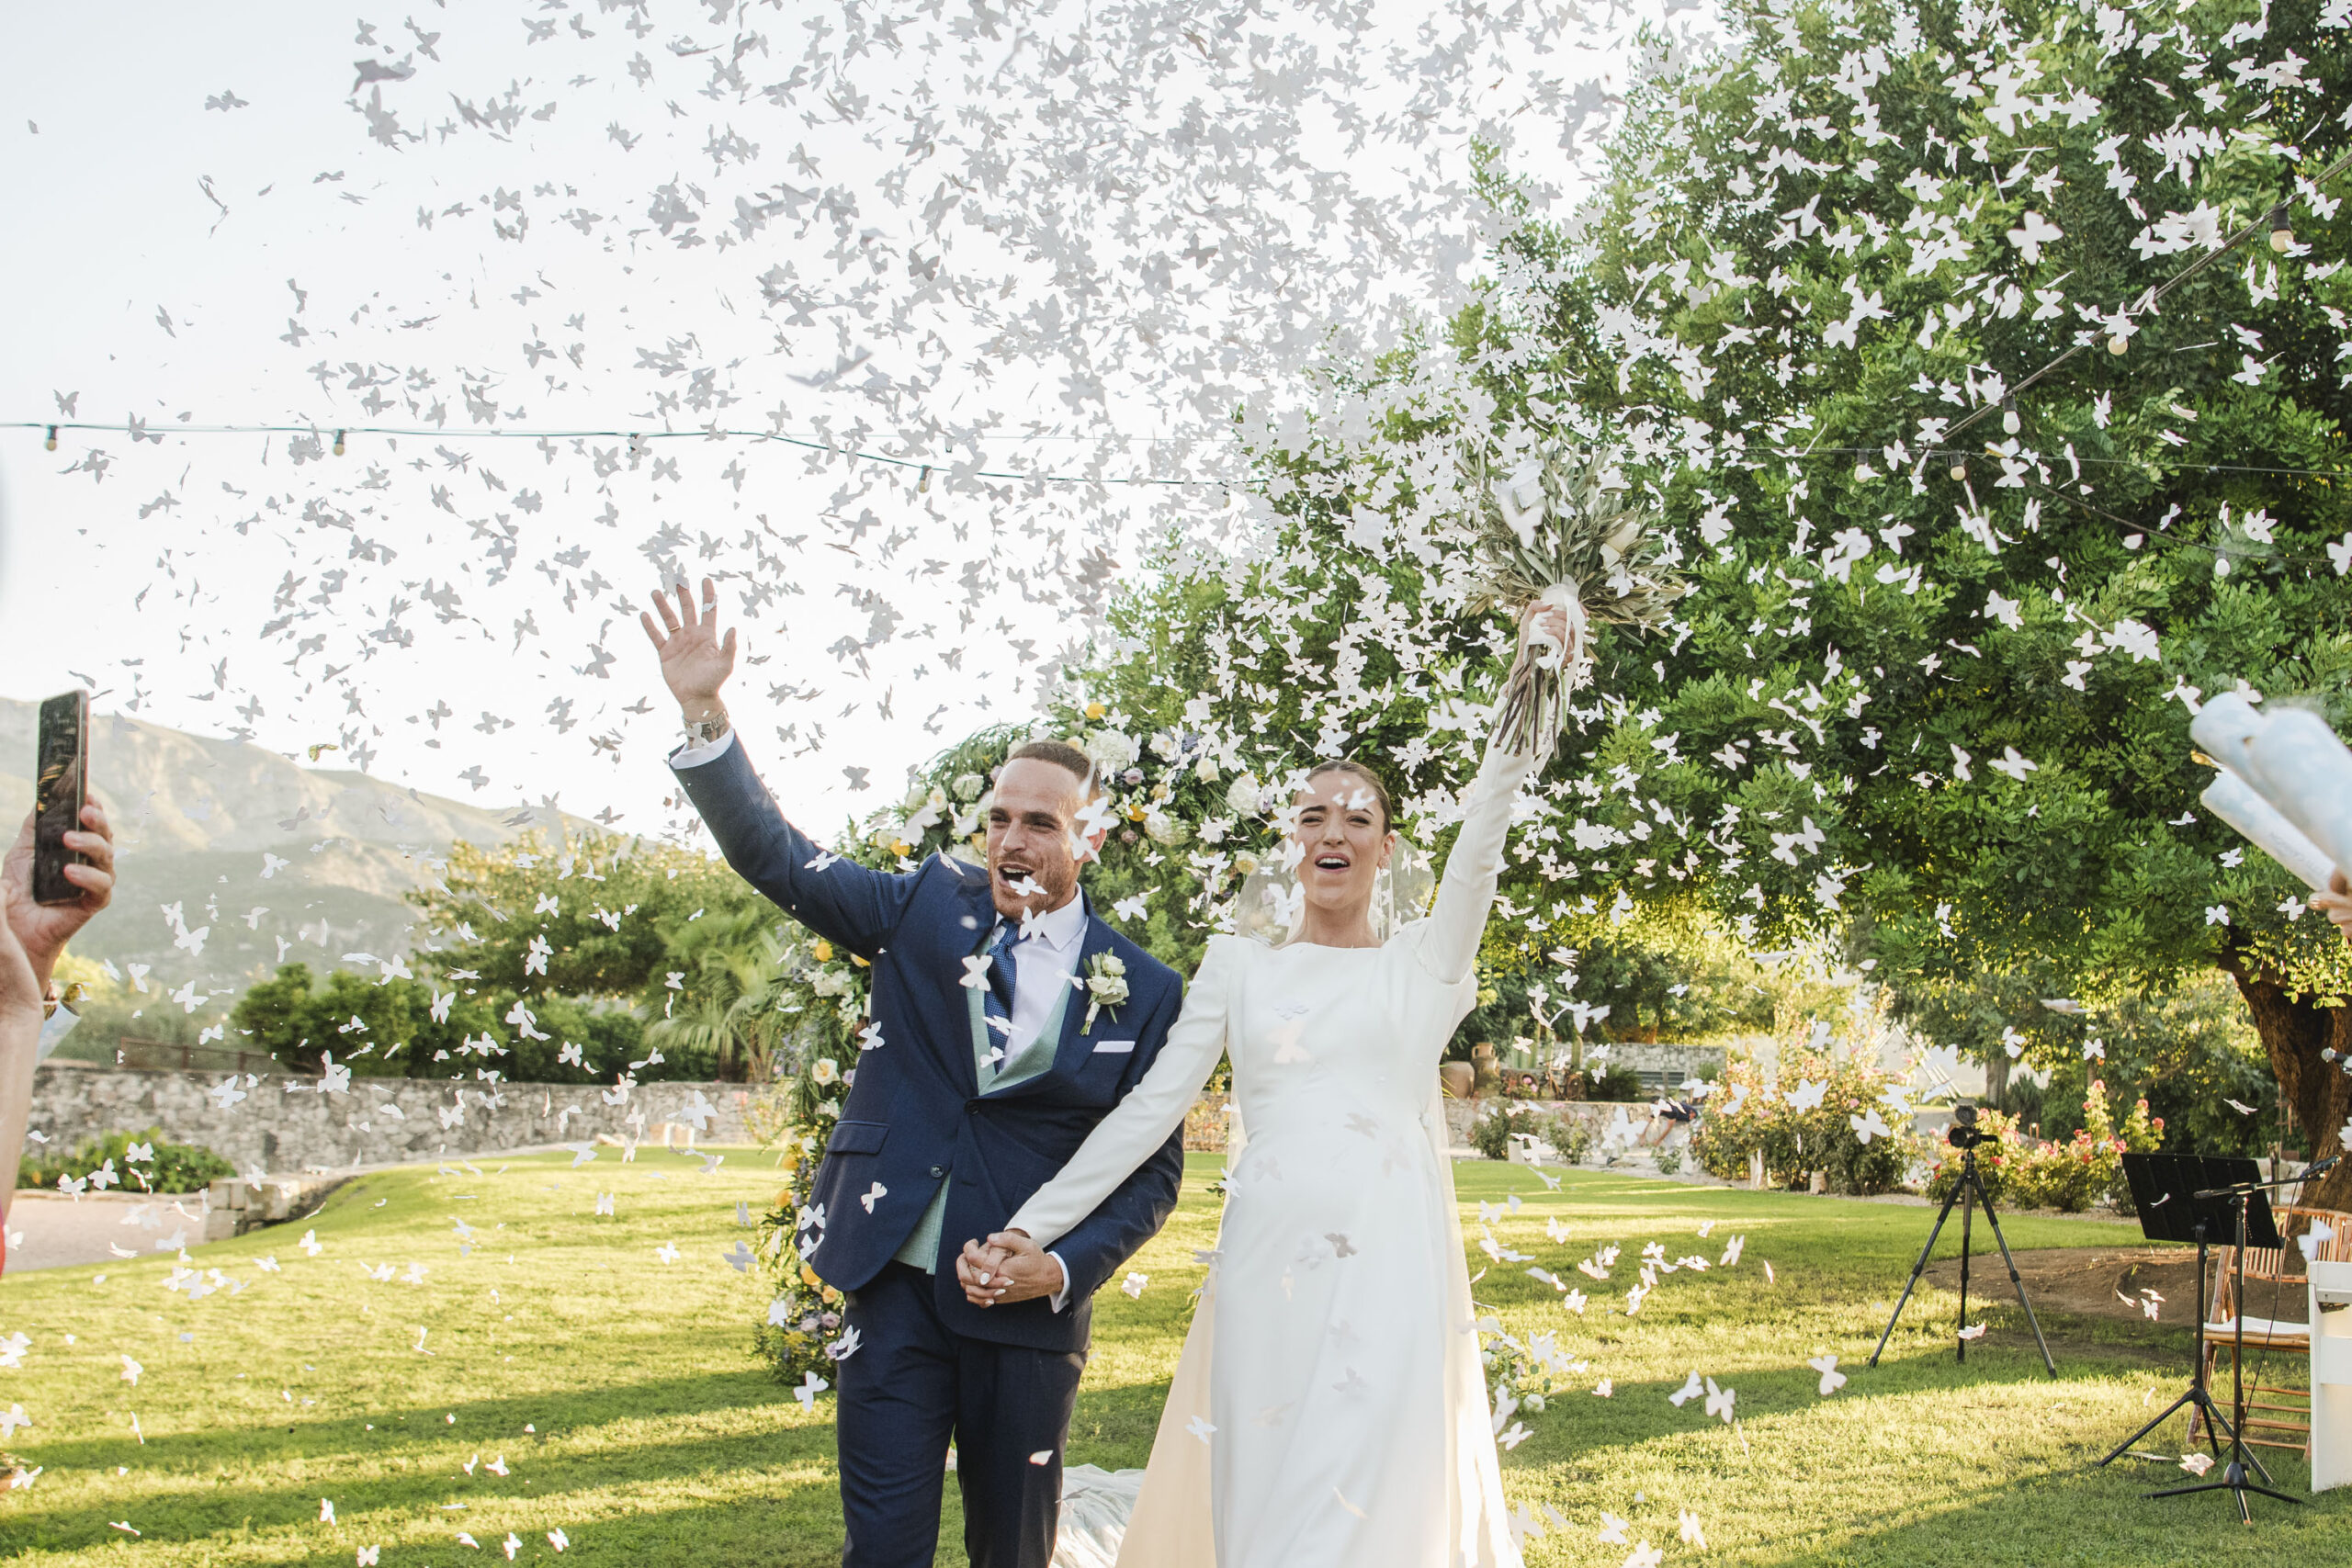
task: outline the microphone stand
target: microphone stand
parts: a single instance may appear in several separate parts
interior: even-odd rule
[[[2247,1450],[2244,1431],[2245,1408],[2243,1371],[2245,1305],[2244,1269],[2249,1201],[2255,1191],[2300,1184],[2319,1172],[2330,1160],[2297,1177],[2267,1182],[2245,1183],[2198,1191],[2191,1195],[2199,1201],[2226,1199],[2233,1204],[2235,1249],[2233,1301],[2233,1389],[2230,1457],[2219,1480],[2147,1493],[2150,1497],[2182,1495],[2215,1490],[2230,1491],[2245,1525],[2253,1523],[2246,1495],[2250,1491],[2292,1505],[2303,1501],[2273,1489],[2276,1483],[2259,1460]],[[2203,1325],[2206,1303],[2199,1300],[2199,1369],[2201,1373]],[[2256,1484],[2248,1478],[2248,1463],[2266,1484]]]
[[[2209,1444],[2217,1461],[2221,1457],[2218,1432],[2228,1432],[2235,1443],[2234,1423],[2223,1418],[2208,1385],[2206,1369],[2205,1315],[2208,1248],[2207,1226],[2201,1220],[2195,1227],[2198,1247],[2197,1337],[2191,1385],[2182,1395],[2098,1462],[2102,1466],[2111,1463],[2185,1406],[2194,1406],[2207,1424]]]

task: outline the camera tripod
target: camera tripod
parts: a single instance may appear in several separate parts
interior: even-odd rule
[[[1975,1145],[1963,1145],[1961,1175],[1943,1204],[1911,1275],[1868,1364],[1875,1369],[1904,1308],[1923,1274],[1942,1227],[1957,1204],[1962,1214],[1962,1245],[1960,1256],[1960,1325],[1965,1330],[1970,1274],[1973,1208],[1981,1205],[1993,1232],[2019,1303],[2023,1308],[2050,1375],[2056,1378],[2055,1367],[1999,1225],[1991,1199],[1977,1170]],[[1968,1340],[1964,1334],[1956,1339],[1956,1359],[1964,1363]]]

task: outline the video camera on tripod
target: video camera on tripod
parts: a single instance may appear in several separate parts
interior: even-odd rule
[[[1962,1152],[1962,1164],[1877,1347],[1867,1364],[1876,1367],[1889,1342],[1895,1324],[1920,1281],[1939,1236],[1956,1206],[1962,1219],[1959,1269],[1960,1310],[1955,1339],[1956,1359],[1965,1362],[1968,1344],[1968,1297],[1971,1280],[1972,1217],[1980,1207],[1992,1230],[2017,1299],[2025,1314],[2050,1375],[2056,1377],[2055,1367],[1999,1224],[1989,1192],[1977,1168],[1975,1150],[1994,1137],[1992,1131],[1979,1124],[1980,1106],[1962,1100],[1954,1105],[1954,1122],[1946,1129],[1946,1142]]]

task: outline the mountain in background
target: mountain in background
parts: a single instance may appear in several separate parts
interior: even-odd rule
[[[74,951],[89,958],[151,964],[156,979],[251,983],[285,959],[330,967],[348,951],[388,957],[410,952],[417,911],[402,899],[434,858],[445,857],[458,841],[496,847],[536,829],[555,840],[594,825],[539,807],[488,810],[390,784],[355,771],[309,768],[251,743],[192,734],[116,715],[91,716],[93,794],[114,820],[119,885],[112,904],[74,942]],[[11,842],[31,804],[39,705],[0,697],[0,819]],[[179,905],[187,929],[210,928],[199,955],[179,947],[165,906]]]

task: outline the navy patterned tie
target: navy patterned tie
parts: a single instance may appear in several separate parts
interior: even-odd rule
[[[1018,973],[1012,950],[1023,938],[1018,927],[1001,919],[990,934],[986,950],[990,955],[987,987],[983,996],[984,1012],[989,1022],[990,1045],[1003,1054],[997,1058],[999,1066],[1011,1055],[1012,1015]]]

